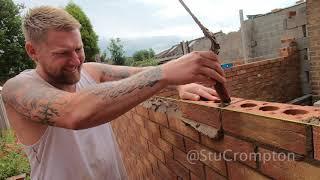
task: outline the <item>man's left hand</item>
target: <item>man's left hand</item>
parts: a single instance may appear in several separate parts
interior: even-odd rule
[[[178,92],[181,99],[199,101],[201,96],[202,97],[205,98],[211,101],[219,100],[219,99],[218,95],[214,89],[206,87],[202,85],[194,83],[190,83],[192,84],[181,85],[177,87]]]

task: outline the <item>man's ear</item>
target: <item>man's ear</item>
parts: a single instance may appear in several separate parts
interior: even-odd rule
[[[36,50],[34,46],[31,42],[29,42],[29,41],[25,43],[25,47],[26,51],[30,58],[36,62],[37,62],[37,55],[38,55]]]

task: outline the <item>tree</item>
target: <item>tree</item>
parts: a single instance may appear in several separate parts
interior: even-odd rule
[[[150,48],[150,49],[147,50],[147,49],[136,51],[133,55],[133,59],[136,61],[141,61],[154,58],[155,57],[155,53],[153,49]]]
[[[108,61],[108,59],[106,50],[104,50],[100,56],[100,61],[104,63],[107,63]]]
[[[21,27],[21,22],[20,11],[24,7],[21,5],[17,5],[11,0],[0,0],[0,68],[0,84],[4,83],[4,81],[16,75],[25,69],[34,68],[34,64],[32,60],[28,56],[24,48],[24,44],[25,42]]]
[[[81,34],[87,61],[94,61],[95,57],[99,52],[98,41],[98,37],[94,31],[93,30],[91,23],[89,19],[79,6],[72,2],[70,2],[65,8],[68,13],[69,13],[80,22],[81,26],[82,26],[80,30]]]
[[[108,50],[109,50],[111,55],[111,59],[113,62],[113,64],[120,65],[124,65],[125,63],[126,57],[125,59],[124,53],[125,53],[123,49],[123,44],[122,46],[120,38],[113,39],[112,37],[108,46]]]

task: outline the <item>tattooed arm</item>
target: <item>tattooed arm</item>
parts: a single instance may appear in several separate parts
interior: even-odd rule
[[[6,108],[14,109],[14,112],[20,117],[43,124],[71,129],[83,129],[93,127],[108,122],[124,113],[150,97],[158,91],[165,87],[168,84],[163,79],[160,67],[155,67],[134,75],[129,78],[117,81],[101,83],[93,87],[88,88],[76,93],[71,93],[59,90],[33,80],[18,79],[16,78],[8,81],[4,86],[2,93]],[[9,117],[13,117],[16,115],[9,114]]]
[[[9,108],[8,114],[9,118],[13,118],[18,117],[47,125],[61,127],[71,129],[84,129],[96,126],[111,121],[150,97],[168,85],[179,85],[211,80],[213,84],[216,80],[225,84],[224,74],[215,54],[211,52],[193,52],[178,59],[160,66],[156,66],[121,80],[101,83],[93,87],[87,88],[75,93],[71,93],[59,90],[47,85],[34,80],[22,79],[14,78],[8,81],[3,87],[2,94],[6,108]]]
[[[85,63],[84,65],[88,71],[95,76],[98,82],[103,82],[119,80],[127,78],[133,75],[148,69],[153,68],[151,67],[137,67],[121,66],[113,65],[98,63],[91,62],[89,63]]]

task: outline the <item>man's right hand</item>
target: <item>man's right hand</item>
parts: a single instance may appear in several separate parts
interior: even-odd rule
[[[162,65],[163,75],[163,79],[170,85],[179,85],[191,83],[196,82],[210,82],[214,83],[217,81],[221,83],[225,83],[226,81],[225,75],[220,65],[218,58],[216,54],[210,51],[198,51],[187,54],[183,56],[178,59],[174,60]]]

